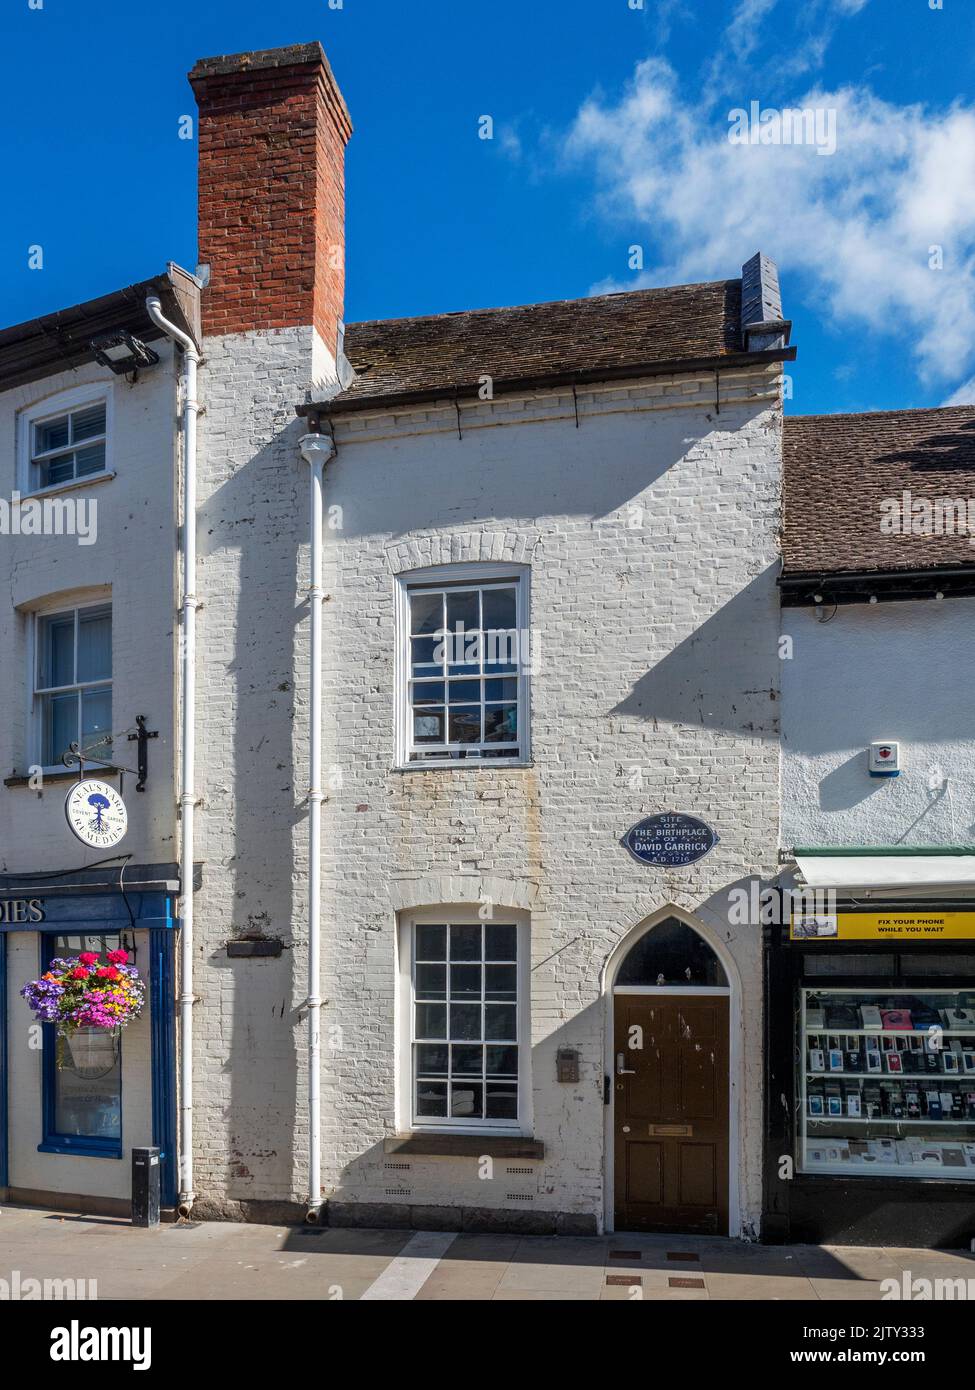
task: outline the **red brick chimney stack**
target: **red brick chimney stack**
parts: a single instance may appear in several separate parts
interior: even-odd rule
[[[290,47],[200,60],[188,76],[199,106],[199,261],[210,268],[210,282],[202,297],[203,333],[210,336],[314,324],[333,359],[337,354],[337,326],[344,316],[344,150],[352,129],[349,114],[319,42]]]

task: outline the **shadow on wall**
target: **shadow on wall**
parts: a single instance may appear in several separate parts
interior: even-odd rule
[[[199,635],[217,672],[217,687],[200,698],[199,735],[210,765],[205,794],[214,828],[211,876],[223,915],[201,916],[199,929],[209,976],[202,990],[225,1000],[219,1022],[208,1013],[212,1052],[204,1060],[224,1081],[209,1164],[226,1173],[225,1194],[231,1201],[286,1199],[306,1186],[302,1041],[293,1004],[305,996],[304,941],[290,939],[304,899],[304,768],[295,764],[295,724],[305,696],[293,689],[296,642],[300,670],[307,660],[307,605],[296,597],[307,583],[299,553],[307,533],[307,470],[297,451],[304,424],[281,413],[252,420],[254,432],[268,441],[238,466],[215,439],[213,462],[224,473],[201,509],[201,591],[206,602]],[[568,477],[574,514],[602,517],[640,493],[685,457],[711,425],[677,409],[656,418],[652,431],[643,416],[606,417],[599,429],[566,425],[557,435],[539,428],[519,450],[505,430],[484,430],[467,436],[431,435],[370,449],[342,449],[330,468],[325,502],[343,505],[343,539],[479,523],[500,510],[522,519],[564,511]],[[768,567],[642,677],[615,713],[765,738],[777,731],[777,600],[773,567]],[[283,936],[286,948],[281,958],[227,960],[223,943],[244,932]],[[221,605],[233,594],[237,605],[228,611],[221,629]],[[654,620],[652,591],[646,612]]]
[[[531,1073],[534,1089],[536,1136],[545,1140],[544,1159],[496,1156],[487,1164],[484,1155],[437,1157],[385,1152],[383,1141],[371,1140],[345,1164],[334,1190],[328,1194],[328,1225],[461,1231],[516,1231],[526,1234],[595,1234],[602,1208],[603,1154],[603,1049],[605,1006],[601,996],[532,1047]],[[556,1084],[556,1054],[563,1045],[579,1051],[582,1062],[579,1083]],[[591,1142],[580,1146],[580,1136],[587,1135]],[[377,1125],[385,1117],[375,1114]]]
[[[705,728],[738,735],[774,738],[778,735],[779,674],[776,648],[778,597],[776,583],[777,563],[768,567],[665,655],[637,681],[629,695],[610,712],[649,722]],[[650,594],[648,618],[655,625],[659,620]]]
[[[480,1231],[504,1229],[536,1234],[593,1234],[602,1211],[606,1167],[604,1091],[606,1028],[613,1025],[602,983],[606,962],[621,942],[630,942],[623,960],[629,960],[647,934],[635,935],[632,927],[607,927],[570,940],[532,967],[532,988],[545,994],[551,985],[538,979],[561,971],[561,951],[572,949],[573,965],[596,993],[570,1018],[556,1025],[530,1049],[535,1137],[545,1143],[544,1159],[495,1158],[490,1170],[479,1154],[448,1158],[385,1153],[383,1143],[371,1138],[347,1160],[328,1201],[330,1225]],[[759,919],[734,928],[728,920],[735,889],[746,897],[754,880],[745,878],[727,885],[695,909],[673,909],[662,884],[647,896],[663,905],[643,918],[659,927],[673,910],[681,921],[700,913],[735,963],[727,978],[736,992],[745,980],[740,1012],[760,1030],[761,1013],[752,1007],[760,992],[762,925]],[[742,1137],[760,1133],[760,1093],[737,1091],[735,1102],[739,1109],[740,1194],[747,1204],[747,1186],[760,1161]],[[580,1054],[580,1082],[557,1082],[557,1054],[563,1046]],[[384,1101],[372,1115],[373,1125],[392,1122]],[[761,1031],[752,1034],[745,1046],[757,1058]],[[355,1129],[345,1124],[349,1144],[355,1142]],[[702,943],[711,946],[708,936],[698,931]],[[756,890],[769,884],[755,879]]]
[[[307,626],[306,576],[300,573],[299,547],[307,535],[307,468],[297,453],[303,422],[255,421],[268,442],[222,480],[206,501],[201,539],[206,606],[201,616],[201,638],[220,674],[214,697],[200,699],[200,738],[207,748],[208,786],[201,789],[220,825],[210,842],[219,846],[210,873],[230,877],[217,890],[230,912],[198,923],[210,975],[208,1025],[219,1032],[207,1065],[218,1064],[225,1080],[212,1168],[224,1171],[223,1190],[212,1195],[235,1201],[285,1200],[307,1188],[307,1175],[300,1169],[308,1140],[296,1128],[307,1119],[298,1092],[303,1035],[294,1004],[308,993],[293,943],[294,900],[307,891],[294,861],[308,813],[292,742],[296,718],[294,680],[296,632]],[[285,949],[279,958],[227,958],[225,941],[242,935],[282,937]],[[218,630],[222,601],[236,584],[236,610],[228,613],[234,645],[223,645],[227,629]],[[223,1001],[219,1023],[213,1016],[218,996]]]
[[[868,772],[868,755],[865,750],[851,756],[821,779],[819,786],[819,806],[822,811],[831,812],[847,810],[860,804],[883,790],[889,793],[893,785],[892,779],[871,777]],[[948,797],[948,781],[937,788],[926,788],[927,803],[916,817],[902,830],[902,837],[909,835]]]
[[[840,811],[849,809],[867,800],[889,784],[888,779],[869,778],[867,770],[868,755],[865,750],[851,756],[822,778],[819,785],[819,806],[822,811]]]
[[[611,515],[641,495],[702,444],[716,427],[725,431],[722,419],[695,409],[583,419],[578,430],[571,422],[466,430],[461,438],[450,432],[386,441],[370,446],[340,444],[328,471],[325,502],[340,501],[343,506],[343,537],[347,539],[370,535],[397,538],[417,532],[515,519],[520,526],[539,517],[572,515],[594,523]],[[740,406],[730,418],[738,430],[769,409],[769,402],[757,401],[748,413]]]

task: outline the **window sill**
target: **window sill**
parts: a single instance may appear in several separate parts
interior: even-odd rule
[[[390,770],[394,773],[417,773],[427,771],[445,771],[470,770],[483,771],[487,769],[492,771],[529,768],[534,765],[531,759],[471,759],[428,760],[420,762],[396,763]]]
[[[41,772],[42,785],[38,787],[31,787],[32,777],[28,775],[15,774],[3,780],[3,786],[10,788],[30,787],[34,791],[43,791],[45,786],[50,783],[61,783],[80,780],[77,771],[65,769],[53,772]],[[109,765],[87,764],[85,775],[100,778],[118,775],[119,769]]]
[[[117,475],[113,469],[45,487],[21,492],[21,503],[35,498],[42,499],[81,488],[114,480]]]
[[[77,1141],[51,1139],[37,1146],[37,1152],[65,1155],[115,1159],[121,1160],[123,1156],[121,1146],[98,1146],[97,1141],[87,1141],[82,1139]]]
[[[416,1131],[397,1135],[384,1139],[384,1152],[419,1156],[476,1157],[485,1156],[511,1158],[540,1159],[544,1157],[544,1143],[530,1138],[510,1135],[430,1132]]]

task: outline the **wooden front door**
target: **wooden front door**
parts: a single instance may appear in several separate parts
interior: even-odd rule
[[[616,995],[614,1001],[615,1229],[728,1234],[729,1141],[729,1002],[727,996],[653,995]]]

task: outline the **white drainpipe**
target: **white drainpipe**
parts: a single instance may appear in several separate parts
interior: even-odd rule
[[[322,1203],[321,1188],[321,1118],[320,979],[321,957],[320,929],[321,913],[321,808],[324,797],[322,786],[322,610],[324,599],[323,582],[323,497],[325,464],[335,455],[335,446],[330,434],[307,434],[300,441],[301,455],[310,466],[310,584],[309,591],[311,619],[309,665],[309,831],[308,858],[308,992],[305,1006],[308,1012],[308,1095],[309,1163],[306,1221],[313,1224],[319,1220]]]
[[[194,873],[195,751],[196,597],[196,485],[197,368],[200,356],[192,339],[163,316],[160,300],[153,295],[146,300],[147,313],[154,323],[183,349],[182,431],[183,447],[183,495],[181,541],[183,563],[181,697],[181,779],[180,792],[181,822],[180,859],[181,898],[179,1075],[180,1079],[179,1187],[178,1209],[181,1215],[188,1215],[195,1199],[193,1187],[193,979]]]

